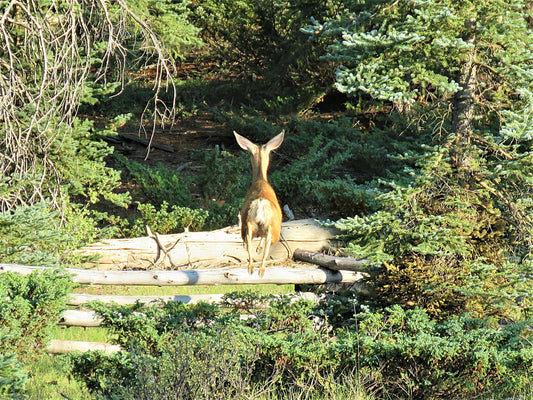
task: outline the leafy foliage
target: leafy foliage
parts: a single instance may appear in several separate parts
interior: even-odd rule
[[[23,398],[23,392],[28,379],[28,375],[14,354],[0,354],[0,399],[14,399]],[[0,338],[0,343],[4,340]]]
[[[10,67],[1,70],[3,103],[1,108],[0,143],[1,153],[10,155],[0,158],[0,210],[5,211],[22,204],[32,204],[41,200],[51,200],[54,206],[62,210],[68,208],[70,196],[80,194],[88,197],[90,204],[101,196],[123,204],[124,198],[110,193],[117,181],[116,173],[105,166],[102,160],[107,147],[94,138],[91,124],[76,117],[82,101],[94,102],[98,96],[116,90],[124,81],[124,72],[132,67],[124,46],[129,43],[145,61],[155,62],[159,69],[155,76],[155,115],[162,118],[172,113],[172,106],[161,112],[159,92],[163,72],[169,73],[168,59],[157,38],[143,22],[127,6],[126,2],[104,2],[94,3],[83,0],[70,0],[58,3],[41,0],[28,0],[22,8],[14,1],[3,2],[0,6],[3,16],[0,25],[2,31],[1,52],[2,64]],[[93,184],[100,188],[101,193],[96,193]]]
[[[198,35],[198,28],[194,27],[188,20],[190,13],[185,2],[168,0],[161,1],[155,0],[128,0],[131,10],[140,18],[150,21],[151,27],[154,33],[163,43],[166,49],[168,49],[170,54],[176,61],[184,58],[185,53],[199,47],[203,44]]]
[[[347,336],[339,340],[341,354],[349,355],[343,362],[350,364],[357,360],[361,369],[380,382],[385,393],[406,394],[410,398],[469,398],[486,394],[513,395],[529,384],[528,376],[531,365],[529,360],[532,355],[531,343],[523,335],[528,328],[527,324],[509,325],[502,329],[495,327],[487,320],[473,318],[467,315],[455,317],[441,323],[434,322],[419,308],[407,311],[398,306],[394,306],[389,309],[376,313],[364,313],[360,316],[359,333],[349,332]]]
[[[0,261],[5,262],[17,263],[29,265],[41,265],[58,266],[60,254],[57,250],[65,247],[70,240],[60,228],[60,222],[56,212],[50,210],[46,204],[40,203],[32,207],[20,207],[13,213],[0,213],[0,234],[3,239],[0,243]]]
[[[495,1],[486,1],[484,11],[474,12],[470,2],[435,1],[391,2],[370,3],[368,7],[354,6],[353,12],[342,19],[314,23],[306,31],[321,40],[331,39],[329,56],[341,64],[337,72],[337,89],[358,98],[368,96],[391,105],[422,131],[433,132],[433,142],[417,155],[405,154],[401,159],[412,162],[403,172],[383,181],[385,191],[377,197],[377,211],[366,216],[343,219],[336,225],[348,233],[348,249],[359,256],[368,257],[385,266],[385,273],[375,283],[379,294],[388,302],[423,306],[433,315],[445,316],[466,310],[485,315],[504,315],[509,318],[519,318],[521,312],[529,313],[530,303],[523,300],[533,288],[524,278],[531,271],[530,243],[533,237],[530,198],[531,142],[527,133],[531,112],[531,77],[533,73],[533,59],[529,51],[533,38],[528,27],[527,5],[520,1],[505,4]],[[501,43],[496,49],[490,43]]]
[[[94,353],[71,356],[72,372],[86,381],[93,391],[107,398],[119,395],[129,399],[136,393],[158,399],[176,395],[186,398],[218,398],[214,390],[221,390],[221,395],[246,396],[250,387],[268,386],[271,393],[287,393],[287,388],[296,386],[306,388],[308,394],[327,396],[335,382],[333,376],[355,370],[362,381],[377,395],[407,396],[416,399],[472,397],[486,395],[511,396],[526,391],[530,382],[533,351],[528,323],[512,324],[498,328],[491,319],[477,319],[465,314],[440,322],[433,320],[420,308],[405,310],[398,306],[373,312],[352,301],[351,322],[334,331],[325,318],[318,324],[317,315],[339,315],[339,299],[321,304],[319,308],[306,301],[293,302],[287,297],[269,299],[269,308],[256,308],[265,298],[254,299],[251,293],[235,293],[228,296],[229,304],[241,305],[228,314],[215,305],[204,304],[190,305],[168,303],[158,307],[92,305],[112,331],[116,341],[129,351],[110,356]],[[244,320],[238,318],[243,304],[255,317]]]
[[[193,159],[198,160],[204,166],[194,177],[186,172],[175,172],[160,164],[153,167],[130,161],[121,155],[117,155],[118,165],[129,173],[131,181],[138,185],[138,191],[148,198],[151,204],[139,204],[138,208],[143,216],[134,222],[130,234],[137,234],[144,230],[144,224],[155,224],[159,233],[174,231],[178,228],[202,229],[217,228],[234,224],[239,211],[240,203],[244,197],[247,189],[247,181],[242,179],[244,165],[249,162],[242,157],[235,157],[227,152],[222,152],[217,148],[212,151],[199,151],[193,154]],[[160,211],[155,210],[154,203],[161,206]],[[170,205],[172,211],[167,211]],[[169,218],[165,224],[165,218]]]
[[[257,0],[230,1],[195,0],[190,5],[192,13],[189,19],[200,28],[203,39],[219,50],[227,60],[237,60],[250,68],[257,75],[266,75],[273,84],[290,81],[300,84],[308,82],[312,76],[318,82],[323,80],[318,59],[318,53],[300,30],[309,20],[311,16],[323,18],[332,18],[336,10],[342,7],[342,1],[317,2],[278,0],[261,1]]]
[[[25,276],[8,272],[0,275],[0,332],[2,340],[2,350],[3,354],[14,353],[28,356],[33,355],[42,350],[50,338],[50,330],[58,321],[61,313],[66,308],[65,304],[73,284],[69,275],[58,271],[48,271],[41,273],[37,271]]]
[[[65,217],[70,223],[63,225],[58,211],[54,209],[47,203],[37,203],[31,206],[22,206],[11,212],[0,213],[0,234],[2,238],[0,242],[0,262],[28,265],[58,266],[79,261],[84,258],[72,251],[78,248],[89,240],[108,234],[108,230],[98,230],[93,215],[86,210],[75,206],[68,210]]]
[[[152,231],[163,234],[171,233],[175,233],[179,231],[190,230],[199,230],[203,227],[208,216],[208,212],[200,209],[191,209],[187,207],[172,206],[170,210],[168,203],[164,202],[161,206],[160,210],[156,211],[155,207],[150,204],[142,204],[138,203],[137,207],[142,216],[135,219],[132,227],[128,230],[128,234],[134,237],[142,236],[146,234],[145,226],[149,226]]]

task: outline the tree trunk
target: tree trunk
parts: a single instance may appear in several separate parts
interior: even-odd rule
[[[244,265],[247,261],[248,255],[244,248],[239,227],[230,227],[210,232],[191,232],[167,235],[153,235],[146,237],[127,239],[114,239],[88,245],[79,251],[82,255],[96,255],[100,257],[97,263],[97,268],[101,270],[146,269],[177,269],[182,267],[193,268],[213,268],[231,265]],[[319,251],[329,246],[331,241],[340,231],[331,228],[327,228],[321,225],[313,219],[305,219],[283,223],[280,242],[271,247],[270,257],[279,262],[290,260],[295,249],[299,248],[312,251]],[[256,238],[252,247],[256,248],[258,242]]]
[[[50,344],[47,349],[48,353],[55,354],[61,354],[68,353],[72,351],[79,351],[83,352],[92,351],[102,351],[106,354],[116,353],[121,351],[122,349],[120,346],[102,342],[90,342],[76,341],[56,340],[52,340]]]
[[[472,127],[474,115],[475,101],[475,88],[477,81],[476,52],[475,49],[471,49],[468,54],[466,62],[463,65],[458,77],[458,82],[461,88],[454,96],[453,103],[451,131],[456,136],[453,143],[453,147],[451,151],[452,159],[457,170],[461,173],[469,172],[471,169],[469,152],[472,141],[473,128]],[[469,23],[472,33],[465,41],[471,44],[475,44],[475,36],[476,22],[474,17]]]
[[[343,283],[353,283],[363,279],[363,273],[351,271],[333,271],[322,268],[267,267],[265,275],[261,278],[256,271],[251,276],[245,268],[229,268],[175,271],[101,271],[78,269],[65,269],[64,271],[72,275],[73,282],[84,284],[107,285],[173,286],[216,285],[270,284],[320,284],[328,282]],[[32,266],[26,266],[10,264],[0,264],[0,273],[10,271],[27,275],[35,271],[42,271],[51,268]]]

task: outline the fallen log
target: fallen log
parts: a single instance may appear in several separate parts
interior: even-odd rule
[[[67,304],[73,306],[78,306],[93,301],[100,301],[106,303],[114,303],[120,305],[131,305],[139,302],[145,304],[150,304],[160,302],[167,302],[171,301],[182,302],[188,304],[197,304],[198,302],[215,303],[220,303],[223,299],[223,294],[188,295],[172,295],[150,296],[138,296],[116,295],[103,295],[81,294],[72,293],[68,299]]]
[[[318,265],[335,271],[344,270],[367,272],[369,261],[367,260],[358,260],[351,257],[339,257],[310,251],[302,249],[295,249],[293,257],[296,260],[302,261]]]
[[[119,305],[132,305],[137,303],[137,302],[149,305],[156,303],[173,301],[178,302],[182,302],[186,304],[196,304],[200,302],[211,303],[222,303],[225,295],[221,294],[189,295],[172,295],[150,296],[138,296],[116,295],[102,295],[80,294],[72,293],[67,301],[67,304],[73,306],[78,306],[93,301],[100,301],[106,303],[113,303]],[[301,292],[294,294],[290,294],[291,298],[298,299],[306,299],[318,302],[319,296],[311,292]]]
[[[171,146],[166,145],[154,142],[150,143],[150,139],[145,139],[138,136],[132,135],[131,134],[119,133],[119,136],[124,139],[140,144],[146,146],[150,145],[151,147],[173,153],[175,149]]]
[[[65,310],[62,314],[58,324],[66,326],[91,327],[97,327],[102,324],[102,320],[93,310]],[[291,299],[291,303],[300,300],[308,300],[317,303],[322,299],[322,297],[312,292],[302,292],[294,294],[288,295]],[[253,309],[263,309],[268,307],[268,303],[264,302],[258,302],[253,305]],[[224,295],[220,294],[220,301],[216,302],[221,302]],[[114,297],[108,295],[106,300],[110,300],[109,297]],[[232,303],[230,299],[229,306],[230,308]],[[138,314],[142,314],[142,311],[137,311]],[[125,304],[133,304],[133,302],[129,302]],[[246,315],[242,318],[249,318]]]
[[[75,351],[87,352],[88,351],[102,351],[106,354],[116,353],[122,351],[122,349],[120,346],[102,342],[69,341],[65,340],[52,340],[47,349],[48,353],[53,354],[63,354]]]
[[[57,323],[60,325],[70,326],[91,327],[97,327],[101,325],[102,319],[97,316],[95,312],[87,310],[65,310],[62,314],[60,321]]]
[[[352,271],[333,271],[323,268],[267,267],[264,277],[259,277],[257,270],[251,276],[245,268],[228,268],[178,271],[174,270],[128,271],[108,271],[77,269],[64,269],[65,272],[71,274],[73,282],[83,284],[110,285],[174,286],[203,285],[231,285],[254,284],[320,284],[328,282],[343,283],[353,283],[363,279],[363,273]],[[0,264],[0,273],[11,271],[26,275],[36,271],[42,271],[51,268],[34,266],[24,266],[13,264]]]
[[[231,265],[244,265],[248,259],[248,255],[243,246],[239,227],[229,227],[209,232],[188,232],[179,234],[163,235],[157,235],[128,239],[114,239],[91,244],[78,251],[83,255],[100,257],[97,263],[89,263],[88,267],[96,264],[98,269],[105,270],[140,269],[175,269],[183,267],[192,268],[214,268]],[[282,224],[281,241],[271,247],[270,258],[277,260],[290,260],[295,249],[299,248],[311,251],[319,251],[329,246],[331,241],[339,232],[332,228],[326,228],[313,219],[290,221]],[[255,248],[259,240],[254,240]]]

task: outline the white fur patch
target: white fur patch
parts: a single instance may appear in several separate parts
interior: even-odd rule
[[[248,212],[248,221],[253,223],[259,231],[263,231],[273,218],[273,214],[270,202],[266,199],[260,198],[251,202]]]

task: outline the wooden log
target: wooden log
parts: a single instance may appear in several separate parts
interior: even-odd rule
[[[197,304],[198,302],[215,303],[220,303],[223,299],[224,294],[187,295],[172,295],[150,296],[138,296],[116,295],[103,295],[81,294],[72,293],[67,302],[68,305],[77,306],[93,301],[100,301],[106,303],[114,303],[120,305],[131,305],[139,302],[145,304],[150,304],[160,302],[167,302],[171,301],[182,302],[188,304]]]
[[[152,149],[153,148],[154,148],[162,150],[173,153],[175,149],[171,146],[166,145],[154,142],[150,144],[150,140],[142,138],[138,136],[132,135],[131,134],[119,133],[119,136],[124,139],[146,146],[150,145]]]
[[[65,310],[62,314],[61,319],[57,324],[67,326],[92,327],[97,327],[102,324],[102,320],[93,310]],[[290,295],[291,301],[292,302],[299,300],[308,300],[317,303],[322,299],[322,297],[312,292],[302,292]],[[269,304],[263,303],[254,304],[254,308],[258,309],[267,308]],[[101,296],[108,299],[115,296]],[[220,301],[222,301],[222,295],[216,295],[220,297]],[[142,314],[142,310],[136,313]],[[126,304],[133,304],[131,301]],[[243,318],[248,318],[248,316],[243,316]]]
[[[55,354],[63,354],[75,351],[87,352],[88,351],[102,351],[106,354],[116,353],[122,351],[122,349],[120,346],[102,342],[69,341],[63,340],[52,340],[47,349],[48,353]]]
[[[224,298],[224,294],[185,295],[172,295],[150,296],[138,296],[116,295],[104,295],[76,294],[74,293],[70,295],[67,305],[78,306],[93,301],[100,301],[108,304],[113,303],[119,305],[130,305],[135,304],[138,302],[148,305],[161,302],[168,302],[173,301],[178,302],[182,302],[186,304],[196,304],[200,302],[213,303],[221,303]],[[317,302],[319,297],[315,293],[309,292],[297,292],[299,293],[289,295],[295,299],[305,299]]]
[[[157,235],[157,240],[148,236],[130,239],[120,239],[108,240],[88,245],[78,252],[84,255],[91,256],[96,255],[100,257],[97,263],[88,264],[90,266],[97,265],[98,269],[104,270],[141,269],[173,269],[182,267],[195,268],[214,268],[231,265],[244,265],[249,257],[244,249],[239,227],[229,227],[224,229],[208,232],[191,232],[168,235]],[[319,251],[329,246],[331,240],[340,232],[332,228],[326,228],[313,219],[290,221],[282,224],[281,241],[271,248],[270,257],[276,260],[290,260],[295,249],[299,248],[311,251]],[[259,240],[254,240],[255,248]],[[261,255],[257,254],[257,261]]]
[[[295,260],[298,260],[319,265],[326,268],[337,271],[341,270],[345,270],[367,272],[369,261],[367,260],[358,260],[351,257],[339,257],[310,251],[302,249],[296,249],[293,256]]]
[[[263,278],[259,277],[257,270],[251,276],[245,268],[228,268],[201,270],[193,270],[177,271],[173,270],[153,271],[107,271],[76,269],[64,269],[64,271],[72,275],[72,280],[77,283],[84,284],[109,285],[176,286],[201,285],[231,285],[254,284],[319,284],[328,282],[345,283],[352,283],[363,279],[363,273],[352,271],[333,271],[322,268],[286,268],[269,266]],[[43,271],[48,267],[24,266],[13,264],[0,264],[0,273],[11,271],[26,275],[36,271]]]
[[[62,313],[62,317],[58,323],[60,325],[70,326],[93,327],[97,327],[101,325],[102,321],[93,311],[87,310],[66,310]]]

